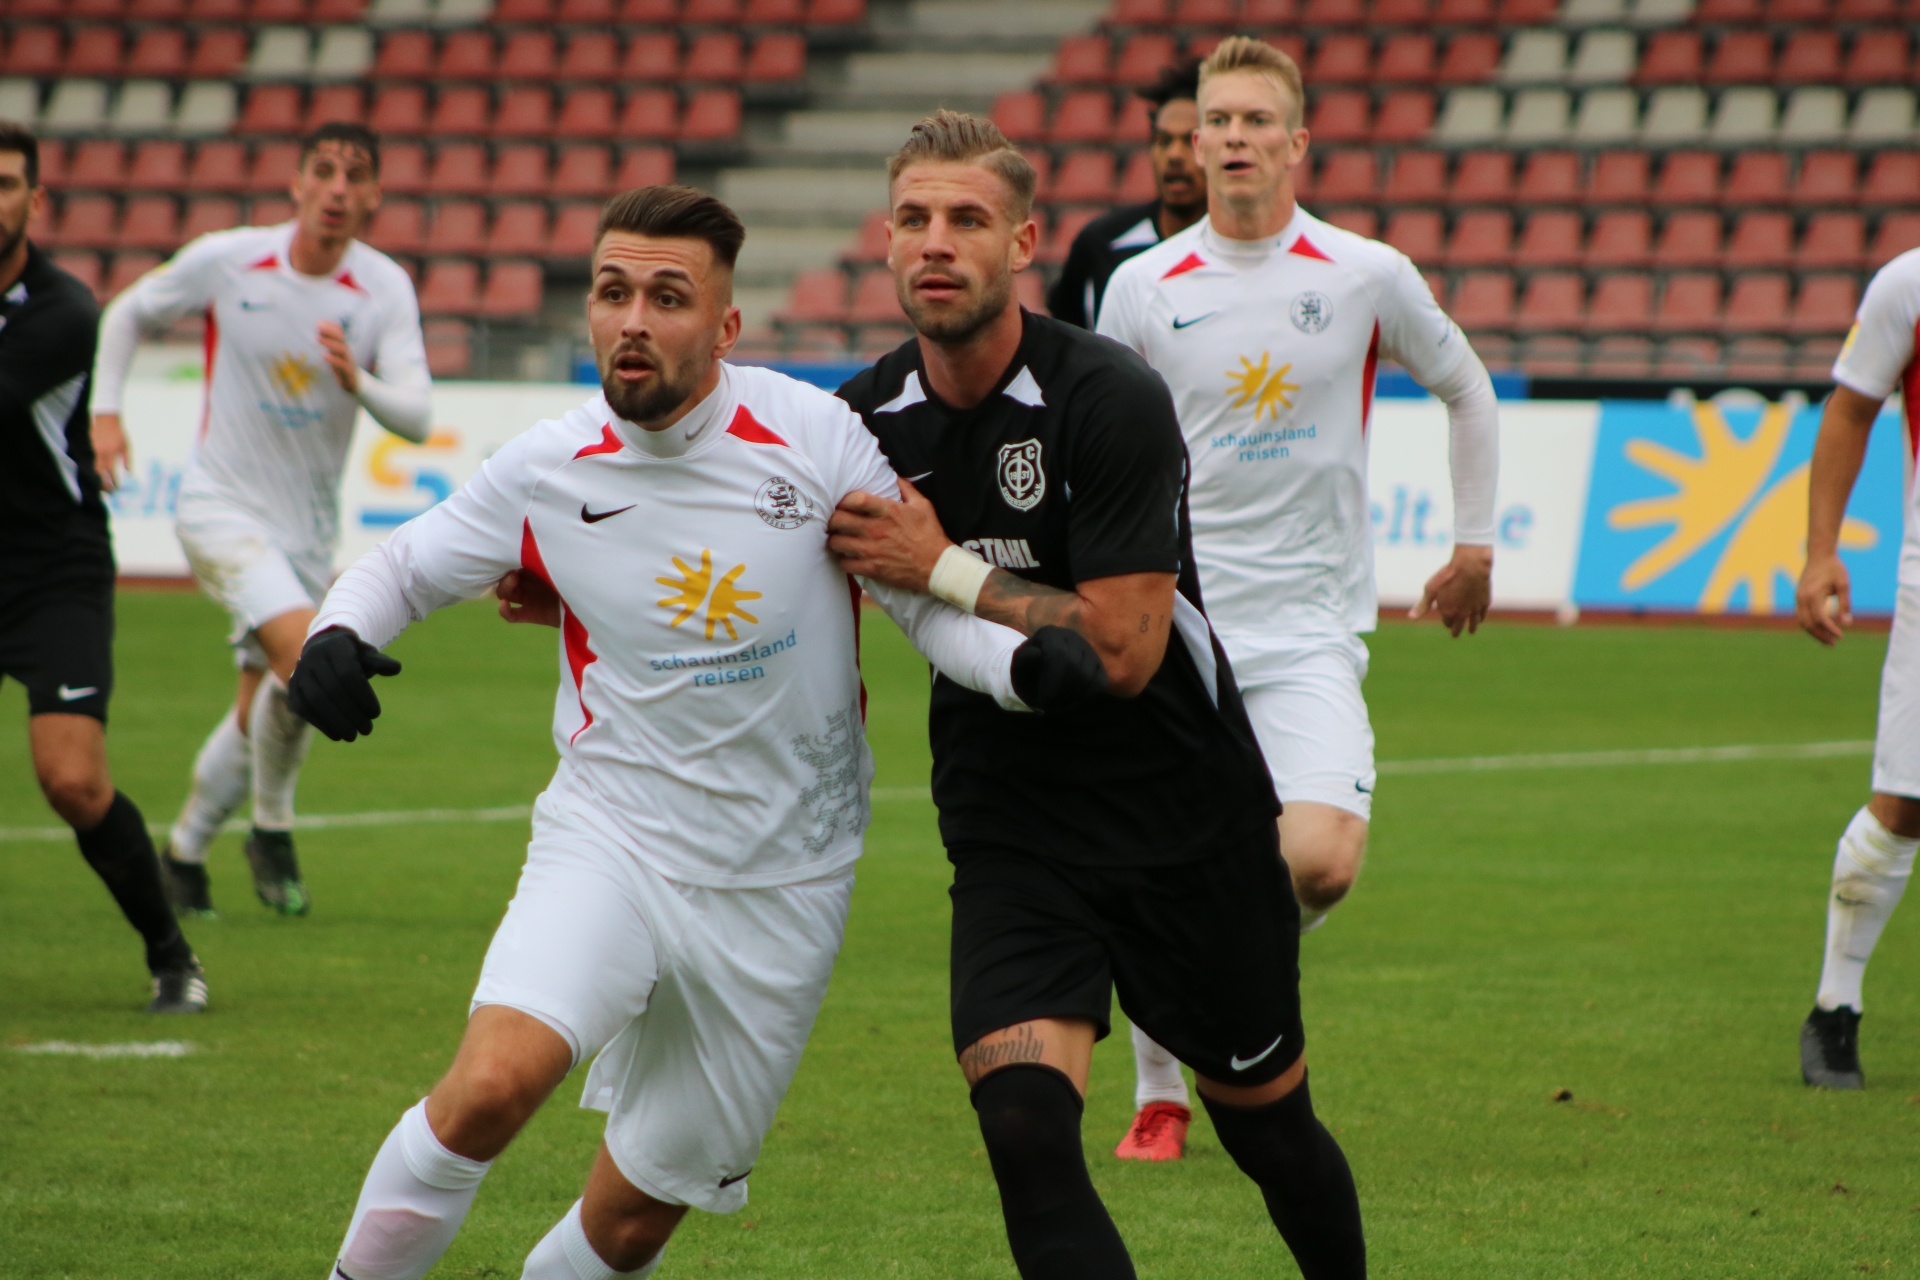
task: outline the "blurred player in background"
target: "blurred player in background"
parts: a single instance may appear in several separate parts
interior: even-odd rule
[[[177,497],[176,531],[201,587],[229,612],[239,673],[237,701],[206,740],[194,764],[191,790],[162,856],[170,897],[185,914],[212,913],[205,854],[224,822],[251,791],[253,828],[245,848],[260,901],[286,915],[304,915],[310,906],[291,838],[295,789],[311,730],[286,707],[286,686],[316,606],[327,590],[338,539],[338,495],[355,421],[360,408],[407,441],[424,441],[430,428],[430,386],[416,296],[401,266],[355,238],[380,203],[378,143],[360,125],[328,124],[306,139],[291,190],[297,209],[292,223],[212,233],[193,242],[114,301],[102,319],[94,401],[94,437],[106,483],[130,461],[121,418],[127,375],[140,334],[189,315],[206,314],[207,398],[201,433]]]
[[[1801,1067],[1807,1085],[1855,1091],[1864,1085],[1857,1044],[1865,969],[1880,936],[1908,885],[1920,839],[1920,519],[1909,505],[1899,566],[1896,610],[1883,671],[1870,800],[1854,816],[1838,843],[1832,874],[1824,962],[1815,1005],[1800,1031]],[[1837,551],[1847,502],[1865,457],[1869,436],[1885,399],[1900,390],[1910,452],[1920,426],[1920,354],[1916,354],[1916,326],[1920,324],[1920,249],[1892,259],[1871,281],[1832,374],[1837,385],[1826,403],[1811,465],[1807,558],[1797,589],[1797,619],[1807,632],[1826,645],[1836,644],[1851,621],[1849,574]]]
[[[1209,218],[1123,264],[1113,275],[1097,328],[1143,355],[1171,386],[1191,459],[1193,541],[1206,607],[1229,656],[1281,801],[1280,840],[1301,906],[1303,929],[1312,929],[1351,888],[1364,856],[1375,776],[1372,732],[1362,690],[1377,610],[1367,478],[1367,432],[1378,360],[1395,359],[1448,406],[1455,527],[1452,561],[1428,581],[1413,617],[1435,608],[1454,635],[1477,628],[1489,605],[1498,428],[1496,399],[1485,368],[1404,254],[1316,219],[1295,204],[1293,174],[1308,154],[1301,78],[1292,58],[1262,42],[1238,36],[1223,43],[1200,68],[1198,152],[1209,192]],[[1190,1112],[1179,1063],[1135,1027],[1138,1115],[1117,1153],[1124,1158],[1171,1159],[1180,1156]]]
[[[1157,81],[1137,93],[1154,108],[1149,154],[1157,198],[1144,204],[1119,207],[1084,226],[1074,239],[1060,276],[1047,295],[1048,311],[1054,318],[1092,329],[1108,280],[1119,263],[1192,225],[1207,212],[1205,177],[1195,158],[1192,136],[1199,120],[1196,99],[1200,59],[1189,59],[1163,69]]]
[[[38,781],[50,805],[74,831],[84,858],[106,884],[126,918],[143,937],[153,984],[150,1012],[199,1012],[206,1007],[205,979],[166,902],[145,819],[132,801],[113,788],[103,734],[111,686],[115,564],[86,417],[98,311],[87,286],[59,268],[26,236],[29,223],[46,205],[36,137],[20,124],[0,120],[0,675],[18,679],[28,694],[30,746]]]

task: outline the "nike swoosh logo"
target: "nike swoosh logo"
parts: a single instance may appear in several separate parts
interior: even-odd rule
[[[933,474],[933,471],[930,470],[913,476],[905,477],[909,482],[918,482]]]
[[[1364,786],[1357,780],[1354,784],[1356,791],[1363,794],[1372,794],[1372,788]]]
[[[1244,1071],[1264,1060],[1278,1048],[1284,1038],[1284,1033],[1259,1054],[1244,1060],[1236,1056],[1231,1057],[1229,1065],[1236,1072]]]
[[[589,511],[587,504],[583,503],[581,510],[581,517],[586,524],[593,524],[632,509],[636,504],[630,504],[626,507],[595,513]]]
[[[1177,331],[1190,327],[1218,314],[1218,311],[1202,314],[1204,315],[1183,321],[1177,315],[1172,322],[1173,329]]]
[[[253,302],[248,300],[242,299],[239,304],[242,311],[262,311],[270,308],[270,304]]]
[[[721,1179],[718,1184],[719,1188],[723,1189],[746,1178],[751,1172],[751,1168],[741,1174]]]
[[[71,701],[83,698],[98,692],[98,686],[88,686],[75,689],[70,687],[63,683],[57,688],[57,696],[64,701]]]

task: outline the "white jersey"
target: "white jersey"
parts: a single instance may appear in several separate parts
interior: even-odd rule
[[[833,872],[857,858],[867,820],[872,762],[865,742],[857,644],[859,593],[826,548],[827,519],[841,498],[855,489],[897,498],[897,480],[857,415],[829,394],[769,370],[724,365],[720,386],[672,429],[651,433],[615,419],[602,396],[507,443],[457,494],[406,525],[337,580],[312,628],[345,625],[377,646],[432,609],[479,594],[509,570],[528,570],[550,581],[565,605],[553,733],[562,761],[550,789],[669,879],[713,887],[749,888],[794,883]],[[1009,667],[1021,635],[923,596],[873,590],[922,652],[949,676],[1014,708]]]
[[[1869,282],[1853,326],[1831,373],[1835,381],[1873,400],[1884,400],[1898,390],[1901,394],[1909,476],[1920,439],[1920,289],[1920,250],[1910,250],[1883,266]],[[1910,489],[1899,575],[1901,585],[1920,587],[1920,511],[1913,508],[1917,489]]]
[[[1170,385],[1190,456],[1193,544],[1208,616],[1236,666],[1259,654],[1374,629],[1377,609],[1367,477],[1367,431],[1378,360],[1395,359],[1425,386],[1442,382],[1472,357],[1470,347],[1404,254],[1298,211],[1279,236],[1255,241],[1232,241],[1216,234],[1207,219],[1122,263],[1108,286],[1096,329],[1140,353]],[[1491,543],[1492,485],[1487,483],[1484,516],[1462,512],[1455,536],[1463,542]]]
[[[195,314],[206,315],[206,395],[201,432],[181,485],[181,499],[206,499],[248,513],[272,531],[287,552],[330,557],[338,539],[339,491],[359,402],[337,382],[317,338],[318,325],[329,320],[340,324],[357,363],[395,385],[426,385],[426,359],[416,297],[410,279],[395,261],[359,241],[351,242],[339,267],[327,278],[305,276],[292,268],[288,253],[296,223],[212,233],[187,245],[169,263],[138,281],[123,299],[145,329]],[[94,405],[96,412],[118,412],[124,370],[102,370]]]

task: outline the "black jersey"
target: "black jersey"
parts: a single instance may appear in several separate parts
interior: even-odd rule
[[[99,313],[89,289],[30,243],[24,273],[0,298],[0,580],[16,583],[67,577],[95,580],[112,575],[111,546],[90,437],[89,393]]]
[[[1203,859],[1279,810],[1228,664],[1203,616],[1187,521],[1185,448],[1166,384],[1135,352],[1080,329],[1026,312],[1021,345],[993,394],[971,410],[953,410],[934,398],[914,339],[844,385],[838,393],[861,415],[897,473],[912,480],[935,505],[948,537],[994,564],[1029,580],[1068,590],[1087,580],[1146,571],[1178,574],[1174,627],[1161,667],[1136,698],[1106,697],[1072,711],[1043,716],[1005,711],[992,699],[937,676],[932,696],[933,791],[947,848],[1012,850],[1081,864],[1150,865]]]
[[[1053,317],[1086,329],[1094,329],[1099,307],[1110,277],[1120,264],[1161,240],[1158,219],[1160,207],[1158,201],[1117,208],[1087,224],[1074,239],[1058,280],[1047,295],[1048,310]]]

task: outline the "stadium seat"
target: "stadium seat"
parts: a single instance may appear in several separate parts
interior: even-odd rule
[[[133,21],[177,21],[184,18],[186,10],[185,0],[129,0],[124,16]]]
[[[1384,100],[1372,134],[1374,142],[1386,144],[1403,144],[1424,138],[1431,132],[1435,118],[1434,95],[1420,88],[1389,91]]]
[[[1775,80],[1782,84],[1831,84],[1842,80],[1839,32],[1829,29],[1804,29],[1790,32],[1775,71]]]
[[[675,164],[673,152],[666,147],[631,147],[623,153],[613,183],[613,191],[627,190],[639,187],[672,183],[675,178]]]
[[[478,313],[491,318],[538,318],[542,305],[543,284],[541,271],[537,263],[522,261],[496,261],[489,267],[485,290],[480,299]]]
[[[470,372],[472,362],[471,327],[463,321],[448,319],[434,319],[423,324],[423,335],[429,373],[435,378],[452,378]]]
[[[1067,85],[1097,85],[1108,83],[1111,58],[1111,43],[1107,36],[1098,33],[1065,36],[1056,48],[1053,65],[1045,77],[1049,83]]]
[[[1455,323],[1471,334],[1488,331],[1500,332],[1511,329],[1514,309],[1514,280],[1509,273],[1481,271],[1466,273],[1455,287],[1451,305],[1448,310]]]
[[[1323,36],[1315,47],[1310,69],[1306,71],[1307,82],[1317,85],[1336,84],[1366,84],[1372,79],[1372,41],[1369,35],[1362,33],[1336,33]]]
[[[1652,241],[1651,218],[1644,210],[1613,210],[1600,214],[1596,220],[1587,245],[1585,260],[1588,269],[1647,265],[1652,259]]]
[[[558,79],[567,80],[610,80],[619,73],[619,48],[613,33],[602,31],[586,31],[573,33],[569,38],[557,72]]]
[[[1583,34],[1567,68],[1566,81],[1574,85],[1622,84],[1632,82],[1637,67],[1638,55],[1637,41],[1631,32],[1619,30],[1590,30]]]
[[[178,27],[157,27],[141,31],[126,61],[126,71],[128,75],[172,79],[182,78],[186,75],[188,62],[185,30]]]
[[[516,144],[502,147],[497,154],[491,179],[480,189],[498,195],[543,195],[549,186],[548,155],[544,145]]]
[[[1771,88],[1741,87],[1722,91],[1708,135],[1713,144],[1726,147],[1769,141],[1774,137],[1777,123],[1776,98]]]
[[[401,199],[387,199],[376,212],[369,226],[366,238],[369,244],[387,254],[409,254],[419,252],[425,245],[425,208],[417,201]]]
[[[1585,195],[1587,202],[1597,204],[1645,204],[1650,196],[1650,156],[1644,151],[1612,151],[1602,153],[1595,158]]]
[[[1114,197],[1122,204],[1141,203],[1154,199],[1156,195],[1156,185],[1152,170],[1150,155],[1144,151],[1135,151],[1129,155]]]
[[[1869,88],[1860,95],[1848,124],[1847,135],[1856,144],[1910,144],[1914,136],[1915,96],[1911,88]]]
[[[1735,221],[1722,260],[1728,270],[1789,265],[1794,259],[1793,228],[1791,217],[1784,212],[1757,211],[1740,214]]]
[[[995,99],[990,113],[992,121],[1011,140],[1018,142],[1040,141],[1046,137],[1046,112],[1044,100],[1039,93],[1032,91],[1017,91],[998,95]]]
[[[208,141],[200,144],[194,151],[185,186],[194,191],[237,192],[247,189],[246,166],[247,156],[243,144],[229,141]]]
[[[803,0],[747,0],[743,21],[749,26],[797,26],[805,23],[806,7]]]
[[[1720,216],[1716,213],[1694,210],[1684,210],[1670,214],[1662,228],[1654,249],[1654,265],[1663,268],[1702,266],[1716,263],[1720,260],[1722,232]]]
[[[618,189],[612,183],[609,151],[605,146],[576,144],[560,147],[551,183],[552,194],[562,197],[600,197]]]
[[[1703,79],[1707,83],[1721,85],[1763,83],[1772,80],[1774,51],[1772,35],[1765,30],[1738,29],[1725,32],[1719,37],[1706,67]]]
[[[294,134],[301,131],[303,116],[300,89],[293,84],[255,85],[247,95],[238,126],[239,132],[259,134]]]
[[[1444,200],[1447,178],[1447,157],[1441,152],[1402,150],[1395,154],[1392,167],[1380,197],[1388,204],[1439,203]],[[1372,153],[1359,153],[1365,155],[1370,166],[1373,160]],[[1370,187],[1367,194],[1355,198],[1372,199]]]
[[[622,78],[642,83],[657,83],[678,80],[681,74],[681,51],[678,38],[669,32],[643,32],[635,36],[628,44],[620,68]]]
[[[247,62],[247,74],[254,79],[306,79],[309,73],[312,54],[311,35],[305,28],[280,26],[258,29]]]
[[[1740,276],[1735,279],[1728,295],[1722,326],[1723,332],[1734,333],[1781,332],[1787,327],[1790,282],[1784,274],[1764,273]]]
[[[1379,239],[1378,215],[1371,208],[1347,208],[1332,210],[1324,215],[1324,220],[1332,225],[1370,239]]]
[[[367,0],[313,0],[310,15],[313,21],[320,23],[345,23],[358,22],[362,17],[367,5]]]
[[[477,312],[479,304],[479,270],[474,262],[463,260],[438,260],[428,263],[419,292],[420,309],[423,315],[471,315]]]
[[[1791,190],[1791,202],[1800,206],[1820,206],[1851,205],[1857,200],[1859,179],[1857,159],[1851,151],[1818,151],[1803,155],[1798,175]]]
[[[76,252],[61,250],[52,255],[54,264],[74,276],[100,299],[104,281],[104,273],[99,255],[91,252]]]
[[[495,23],[526,23],[533,24],[556,21],[554,0],[496,0],[491,17]]]
[[[746,83],[757,84],[796,82],[804,79],[806,72],[806,45],[803,37],[793,32],[773,32],[762,36],[756,41],[746,64],[743,78]]]
[[[1576,112],[1572,133],[1573,141],[1583,146],[1599,146],[1623,143],[1633,138],[1639,127],[1639,99],[1633,90],[1624,88],[1589,89],[1581,95]]]
[[[1108,141],[1113,134],[1112,99],[1105,91],[1085,90],[1067,93],[1055,113],[1048,136],[1054,143],[1095,143]]]
[[[1720,343],[1716,339],[1701,337],[1670,338],[1661,345],[1655,368],[1655,376],[1668,379],[1689,379],[1718,376],[1722,370]]]
[[[1336,151],[1325,159],[1314,179],[1312,191],[1315,200],[1324,203],[1365,202],[1373,199],[1378,189],[1377,161],[1373,151]]]
[[[103,80],[69,78],[57,81],[38,119],[41,134],[89,135],[101,132],[106,122],[108,102],[108,86]]]
[[[1114,159],[1110,152],[1102,150],[1078,150],[1067,155],[1054,177],[1049,196],[1052,201],[1077,203],[1111,202],[1115,183]]]
[[[855,283],[847,319],[854,324],[882,324],[905,323],[906,317],[900,305],[891,272],[885,269],[874,269],[863,274]]]
[[[1876,205],[1910,206],[1920,204],[1920,152],[1882,151],[1874,157],[1859,195],[1861,204]]]
[[[188,0],[186,17],[191,21],[242,21],[248,16],[246,0]]]
[[[1130,37],[1117,55],[1111,78],[1115,82],[1125,87],[1150,83],[1162,69],[1176,61],[1177,52],[1172,38],[1164,34],[1142,32]]]
[[[1707,124],[1708,99],[1704,90],[1693,87],[1670,87],[1658,88],[1649,96],[1641,124],[1640,137],[1643,143],[1654,146],[1669,146],[1695,142],[1705,136]]]
[[[601,210],[599,203],[564,205],[557,211],[547,249],[548,257],[584,259],[590,256]]]
[[[553,133],[553,100],[551,91],[543,85],[521,85],[508,88],[502,94],[498,110],[493,122],[493,133],[500,137],[542,137]]]
[[[800,271],[790,285],[787,303],[780,314],[782,320],[797,323],[840,323],[847,318],[847,275],[836,267]]]
[[[622,24],[671,25],[679,20],[680,0],[620,0],[619,20]]]
[[[1376,83],[1391,85],[1402,84],[1422,85],[1432,83],[1437,75],[1437,48],[1433,35],[1423,32],[1399,32],[1386,37],[1373,70]]]
[[[64,248],[111,248],[117,243],[115,202],[108,196],[78,195],[65,198],[61,204],[55,243]]]
[[[499,205],[496,209],[486,243],[486,252],[493,256],[539,255],[545,251],[548,237],[548,215],[544,204],[531,201],[515,201]]]
[[[611,90],[604,88],[579,88],[565,95],[555,129],[556,135],[562,138],[610,138],[616,130],[615,101]],[[677,125],[677,100],[670,90],[641,90],[634,98],[650,97],[665,111],[664,129],[636,136],[672,137]],[[629,100],[629,116],[634,114],[634,102]]]
[[[1882,217],[1876,230],[1868,256],[1869,266],[1876,269],[1901,254],[1920,247],[1920,212],[1890,212]]]
[[[127,159],[124,143],[105,139],[89,139],[78,142],[74,148],[65,177],[67,187],[78,190],[119,190],[126,182]]]
[[[1652,194],[1653,203],[1669,205],[1697,205],[1718,203],[1720,196],[1720,157],[1717,153],[1700,151],[1670,152],[1662,166],[1658,183]]]
[[[1668,30],[1651,33],[1641,54],[1634,78],[1638,83],[1646,85],[1699,84],[1704,76],[1704,55],[1700,32],[1689,30]]]
[[[106,282],[102,289],[103,296],[110,300],[160,265],[162,260],[158,253],[147,251],[116,253],[108,271]]]
[[[1381,238],[1420,265],[1438,264],[1444,257],[1442,249],[1444,237],[1442,217],[1438,212],[1430,210],[1406,209],[1392,214]]]
[[[443,88],[438,91],[427,129],[428,134],[436,136],[483,135],[488,132],[490,106],[488,90],[479,86],[461,85]]]
[[[1835,10],[1835,19],[1845,22],[1877,22],[1894,20],[1902,16],[1903,0],[1838,0]]]
[[[1365,0],[1305,0],[1304,10],[1302,14],[1302,25],[1309,27],[1347,27],[1364,25],[1367,20],[1367,10]]]
[[[1803,145],[1833,141],[1844,135],[1846,119],[1846,96],[1841,90],[1828,86],[1795,88],[1790,94],[1780,124],[1778,139],[1785,145]]]
[[[67,51],[63,71],[65,75],[114,77],[120,74],[125,57],[124,36],[118,26],[88,26],[75,31]]]
[[[1496,90],[1477,88],[1459,88],[1448,93],[1434,132],[1436,139],[1447,144],[1481,144],[1495,142],[1502,131],[1505,111],[1504,97]]]
[[[364,79],[373,66],[374,50],[371,32],[361,27],[334,27],[321,31],[312,63],[312,74],[315,79]]]
[[[245,63],[248,50],[246,32],[236,28],[217,28],[201,31],[196,38],[187,73],[191,78],[225,79],[236,75]]]
[[[1042,237],[1036,260],[1044,264],[1057,264],[1065,260],[1073,240],[1084,227],[1106,211],[1096,208],[1073,208],[1062,211],[1050,227],[1042,222]]]
[[[428,164],[425,146],[418,142],[402,140],[386,142],[382,146],[380,182],[384,192],[392,194],[418,194],[426,191],[428,184]]]
[[[688,25],[737,25],[742,19],[742,0],[683,0],[680,21]]]
[[[1222,27],[1234,25],[1239,16],[1234,0],[1176,0],[1174,19],[1175,25],[1189,27]]]
[[[1494,78],[1501,58],[1501,44],[1498,36],[1485,32],[1466,32],[1453,35],[1448,42],[1435,77],[1439,83],[1447,85],[1474,85],[1488,83]]]
[[[441,200],[436,206],[428,234],[427,252],[441,254],[476,254],[482,251],[486,242],[486,209],[483,203],[467,200]]]
[[[1862,31],[1855,37],[1844,66],[1838,78],[1845,84],[1856,85],[1903,82],[1909,76],[1912,56],[1908,32],[1896,28]]]
[[[1362,90],[1331,90],[1320,94],[1312,106],[1309,125],[1312,136],[1324,142],[1340,142],[1361,143],[1370,140],[1370,97]]]
[[[6,54],[5,69],[11,75],[46,77],[59,75],[64,62],[64,43],[59,29],[51,26],[34,25],[17,27],[12,31]]]
[[[865,0],[810,0],[807,21],[810,27],[844,26],[864,21],[866,14]]]
[[[1665,333],[1711,333],[1720,330],[1721,284],[1718,274],[1683,273],[1667,277],[1653,322],[1653,329]]]
[[[1728,378],[1759,380],[1776,380],[1785,377],[1789,354],[1789,344],[1782,339],[1767,337],[1748,337],[1737,339],[1727,345],[1724,356],[1724,372]]]
[[[1653,285],[1651,276],[1638,273],[1614,273],[1601,276],[1595,286],[1585,320],[1586,327],[1592,331],[1644,333],[1650,328],[1652,314]]]
[[[368,125],[380,136],[398,136],[417,135],[425,132],[428,108],[425,88],[415,84],[382,86],[377,92]]]
[[[1626,380],[1644,379],[1650,375],[1652,360],[1652,343],[1644,337],[1615,334],[1601,336],[1592,345],[1587,356],[1586,369],[1591,377]],[[1598,306],[1598,289],[1589,312],[1590,329],[1592,310]]]
[[[426,31],[396,31],[382,37],[373,68],[374,77],[404,80],[430,79],[434,73],[434,48],[432,35]]]
[[[236,200],[226,197],[198,197],[189,201],[180,228],[180,242],[185,244],[207,234],[240,226],[239,204]]]
[[[1114,143],[1120,145],[1146,145],[1152,137],[1152,109],[1146,101],[1136,96],[1129,95],[1122,103],[1116,115],[1112,137]]]
[[[119,247],[170,251],[180,243],[178,209],[171,195],[146,195],[135,197],[128,201],[122,220],[118,241]]]
[[[429,193],[435,195],[486,195],[490,190],[486,149],[479,143],[444,143],[436,149],[427,187]]]
[[[106,122],[107,130],[119,134],[149,134],[168,130],[173,110],[172,87],[162,80],[122,80]]]
[[[553,33],[546,31],[516,31],[508,36],[501,50],[496,73],[503,79],[530,79],[541,80],[553,78],[556,67],[556,48]]]
[[[355,83],[316,86],[309,102],[305,120],[305,130],[311,131],[325,124],[342,122],[359,123],[365,118],[365,105],[361,87]]]
[[[1788,201],[1788,157],[1780,151],[1746,151],[1736,155],[1721,195],[1722,202],[1729,205],[1778,205]]]
[[[126,185],[133,190],[178,192],[186,185],[187,159],[185,145],[177,140],[142,141],[135,149],[128,167]]]
[[[1568,50],[1568,39],[1565,32],[1552,28],[1535,28],[1518,31],[1512,36],[1498,70],[1498,81],[1511,85],[1522,85],[1547,83],[1558,84],[1564,79]]]
[[[732,84],[740,81],[744,74],[744,47],[741,36],[735,32],[710,32],[697,36],[689,47],[682,74],[689,81]]]
[[[742,122],[742,105],[739,92],[729,89],[711,88],[698,91],[689,99],[681,125],[680,138],[686,142],[718,142],[738,137]]]
[[[1513,153],[1509,151],[1474,151],[1462,155],[1456,165],[1449,199],[1455,203],[1509,203],[1513,197]]]
[[[1867,264],[1865,221],[1860,214],[1849,212],[1824,212],[1815,214],[1810,218],[1802,235],[1797,256],[1792,264],[1800,268],[1859,268]]]
[[[1534,268],[1576,265],[1582,260],[1582,226],[1580,214],[1563,210],[1544,210],[1533,214],[1529,217],[1513,255],[1515,265],[1524,268]]]
[[[1504,211],[1474,210],[1461,215],[1456,224],[1443,261],[1450,267],[1505,265],[1511,261],[1513,253],[1513,224],[1511,214]]]
[[[300,147],[296,142],[269,142],[256,146],[249,174],[249,189],[257,193],[284,196],[298,168]]]
[[[1766,13],[1768,21],[1777,24],[1792,24],[1824,22],[1831,16],[1832,0],[1766,0]]]
[[[1742,24],[1759,24],[1764,18],[1762,0],[1698,0],[1693,13],[1693,21],[1705,25]]]

